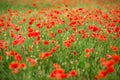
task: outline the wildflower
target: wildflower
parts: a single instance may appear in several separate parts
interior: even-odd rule
[[[111,73],[115,71],[113,67],[114,66],[110,66],[109,68],[108,66],[106,72],[109,73]]]
[[[66,41],[62,44],[64,44],[64,46],[68,48],[71,47],[71,43],[68,41]]]
[[[52,48],[51,51],[51,53],[55,53],[56,52],[56,48]]]
[[[19,63],[17,62],[13,62],[9,64],[9,69],[14,70],[18,70],[19,68]]]
[[[20,69],[25,69],[26,68],[26,64],[24,63],[20,63],[19,66]]]
[[[91,57],[90,56],[90,53],[86,53],[85,56],[87,58]]]
[[[103,64],[107,61],[106,60],[105,58],[101,58],[100,61],[101,64]]]
[[[0,50],[4,48],[5,46],[5,41],[1,40],[0,41]]]
[[[120,60],[120,59],[119,55],[115,54],[113,54],[112,57],[112,58],[117,64]]]
[[[40,53],[39,56],[40,59],[44,59],[52,56],[53,55],[49,52],[43,52],[45,53]]]
[[[110,46],[111,49],[116,52],[117,50],[118,52],[118,47],[116,46]]]
[[[20,54],[16,54],[14,57],[14,60],[18,61],[22,61],[22,56]]]
[[[39,28],[41,28],[41,24],[39,23],[35,25]]]
[[[101,70],[97,76],[94,77],[98,79],[101,78],[105,78],[107,76],[107,72],[105,70]]]
[[[13,50],[12,50],[7,54],[10,56],[14,56],[18,53],[16,52]]]
[[[0,56],[0,63],[2,60],[2,56]]]
[[[108,58],[109,58],[113,57],[109,54],[106,54],[107,59]]]
[[[62,29],[58,29],[58,33],[62,33]]]
[[[105,65],[107,68],[114,65],[115,63],[113,59],[110,60],[105,62]]]
[[[32,52],[33,50],[33,46],[29,46],[29,51]]]
[[[72,70],[67,74],[70,76],[76,76],[77,74],[76,70]]]
[[[35,58],[28,58],[30,57],[26,58],[26,62],[27,60],[31,65],[32,66],[36,66],[37,64],[37,60],[33,59]]]
[[[60,65],[56,63],[54,63],[53,66],[55,68],[60,68]]]
[[[75,52],[74,50],[73,55],[76,56],[77,54],[76,50]]]
[[[16,37],[15,35],[15,39],[12,43],[13,46],[21,44],[25,42],[25,37],[24,39],[21,35],[17,35]]]
[[[49,43],[49,41],[44,41],[44,45],[48,45]]]
[[[50,77],[51,78],[62,79],[67,78],[67,74],[64,73],[64,69],[58,68],[60,69],[55,69],[55,70],[51,72]]]

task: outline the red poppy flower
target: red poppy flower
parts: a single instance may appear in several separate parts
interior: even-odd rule
[[[15,31],[19,31],[21,27],[15,27],[15,29],[14,27]]]
[[[20,54],[16,54],[14,57],[15,60],[18,61],[22,61],[22,56]]]
[[[4,20],[2,18],[0,21],[0,27],[4,26]]]
[[[22,35],[19,35],[15,36],[15,39],[12,43],[13,46],[18,45],[24,43],[26,39],[21,36]]]
[[[19,54],[13,50],[11,50],[8,55],[11,56],[16,56],[14,55]]]
[[[53,55],[49,52],[43,52],[45,53],[40,53],[39,56],[40,59],[44,59],[52,56]]]
[[[69,40],[71,41],[69,42],[75,42],[75,36],[73,35],[71,35]]]
[[[34,3],[33,2],[32,7],[36,7],[37,5],[38,4]]]
[[[2,61],[2,56],[0,56],[0,61]]]
[[[50,78],[62,79],[67,78],[67,74],[64,73],[64,69],[58,68],[60,69],[56,69],[53,71],[52,72],[50,75]]]
[[[26,64],[24,63],[20,63],[19,66],[20,69],[25,69],[26,68]]]
[[[56,63],[54,63],[53,66],[55,68],[60,68],[60,65]]]
[[[33,50],[33,46],[29,46],[29,51],[32,52]]]
[[[39,23],[35,25],[39,28],[41,28],[41,24]]]
[[[28,58],[30,57],[26,58],[26,62],[27,60],[31,65],[32,66],[36,66],[37,64],[37,60],[33,59],[35,58]]]
[[[100,61],[100,63],[104,65],[106,61],[106,59],[105,58],[101,58]]]
[[[116,46],[110,46],[111,49],[116,52],[117,50],[118,52],[118,47]]]
[[[44,41],[44,45],[48,45],[49,43],[49,41]]]
[[[52,38],[56,36],[55,35],[52,31],[50,34],[49,32],[49,36]]]
[[[86,53],[90,53],[92,51],[88,48],[86,48],[85,51]]]
[[[107,72],[105,70],[101,70],[97,76],[94,76],[98,79],[99,78],[105,78],[107,76]]]
[[[62,33],[62,29],[58,29],[58,33]]]
[[[0,50],[4,48],[5,46],[5,41],[1,40],[0,41]]]
[[[105,62],[105,66],[108,67],[113,66],[115,63],[113,59],[110,60]]]
[[[76,76],[77,74],[76,70],[72,70],[67,74],[70,76]]]
[[[32,32],[28,32],[28,37],[32,38],[40,36],[40,32],[38,31],[30,31]]]
[[[19,63],[17,62],[12,62],[11,64],[10,62],[9,69],[11,69],[12,70],[20,68],[19,67]]]
[[[55,53],[56,52],[56,48],[52,48],[51,51],[51,53]]]
[[[85,56],[87,58],[91,57],[90,56],[90,53],[86,53]]]
[[[10,36],[13,38],[15,38],[16,35],[12,32],[14,31],[10,31]]]
[[[88,36],[86,33],[84,35],[83,33],[81,37],[84,39],[86,39]]]
[[[114,66],[110,66],[109,68],[108,66],[106,72],[109,73],[111,73],[115,71],[113,67]]]
[[[74,50],[73,55],[76,56],[77,54],[76,50],[75,52]]]
[[[118,63],[120,59],[119,55],[115,54],[113,54],[112,57],[113,61],[114,59],[116,63]]]
[[[68,48],[71,47],[71,43],[68,41],[66,41],[62,44],[64,44],[64,46]]]
[[[109,58],[113,57],[109,54],[106,54],[107,59],[108,58]]]
[[[77,22],[75,21],[73,21],[69,23],[69,26],[76,26]]]

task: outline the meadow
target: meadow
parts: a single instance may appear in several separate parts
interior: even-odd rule
[[[0,80],[120,80],[120,0],[0,0]]]

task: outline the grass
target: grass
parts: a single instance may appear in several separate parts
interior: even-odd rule
[[[118,4],[119,0],[117,1],[113,4],[112,5],[110,1],[107,5],[107,1],[105,2],[103,6],[99,6],[104,3],[97,3],[99,2],[92,0],[89,5],[86,1],[83,5],[81,0],[81,3],[76,6],[74,6],[75,4],[67,3],[72,5],[66,7],[60,4],[61,8],[57,8],[56,6],[60,6],[58,4],[54,5],[55,7],[52,7],[53,4],[51,3],[42,4],[35,7],[32,7],[32,0],[29,4],[31,5],[25,5],[28,3],[23,3],[22,0],[11,3],[10,3],[6,0],[8,2],[4,2],[4,1],[0,3],[0,19],[3,19],[5,25],[1,27],[0,28],[1,33],[0,34],[0,40],[4,40],[7,44],[3,45],[8,47],[6,50],[3,46],[0,50],[0,56],[2,56],[2,60],[0,60],[0,80],[53,80],[49,78],[51,72],[55,69],[52,64],[56,63],[60,65],[65,71],[66,74],[70,72],[72,70],[76,70],[77,74],[78,75],[63,79],[66,80],[94,80],[95,76],[99,74],[99,71],[103,70],[107,70],[105,66],[101,66],[100,59],[105,57],[107,61],[112,60],[114,59],[112,58],[106,58],[106,54],[112,55],[116,54],[120,56],[120,46],[119,40],[120,42],[120,37],[117,37],[116,34],[119,34],[120,31],[111,33],[108,34],[106,30],[107,30],[106,25],[110,23],[112,23],[116,25],[115,27],[119,27],[120,25],[119,23],[112,21],[119,17],[120,15],[119,13],[112,16],[113,14],[111,13],[112,7],[109,6],[117,6],[113,8],[116,10],[119,10]],[[9,67],[11,63],[16,61],[15,59],[14,61],[15,56],[6,55],[5,53],[11,54],[10,53],[11,50],[13,50],[22,56],[22,61],[18,61],[20,63],[25,63],[27,68],[23,69],[19,69],[18,73],[13,73],[11,68],[10,70]],[[114,67],[115,71],[110,73],[102,79],[98,79],[101,80],[119,80],[120,78],[120,72],[119,74],[120,68],[120,57],[119,59],[119,63],[115,62]],[[31,39],[28,35],[28,26],[37,32],[39,31],[41,35],[39,35],[41,39],[38,44],[34,44],[34,41],[36,41],[36,37],[32,38]],[[22,34],[22,38],[25,38],[25,42],[22,43],[14,46],[12,44],[15,39],[10,36],[11,30],[16,35]],[[83,17],[87,17],[82,23],[82,27],[78,24],[74,26],[69,26],[69,23],[72,22],[67,16],[68,14],[72,18],[77,17],[75,16],[82,17],[79,19],[74,21],[81,21]],[[59,46],[59,48],[57,48],[55,53],[52,53],[52,56],[42,59],[39,58],[39,55],[46,52],[50,52],[52,48],[56,48],[54,47]],[[76,41],[70,42],[71,46],[67,48],[64,44],[64,42],[69,40],[70,36],[73,36],[74,34],[75,40]],[[96,32],[88,30],[88,28],[91,24],[92,25],[96,26],[102,30],[100,31],[96,31]],[[98,36],[94,38],[90,38],[92,33],[98,34],[107,38],[105,41],[98,37]],[[90,53],[90,56],[85,57],[87,53],[85,51],[86,48],[92,49],[93,47],[94,51]],[[108,14],[108,20],[104,19],[102,14],[96,12],[96,9],[100,10],[103,14]],[[14,27],[13,25],[9,26],[6,25],[7,21],[9,21],[8,18],[10,18],[11,25],[11,23],[17,25]],[[51,21],[55,22],[55,25],[52,26],[52,28],[48,29],[45,27],[50,25]],[[36,66],[31,66],[32,62],[26,60],[29,58],[33,59],[37,62],[35,64],[33,60],[33,63]],[[112,50],[109,46],[115,46],[119,49],[116,51]],[[96,19],[95,15],[97,15],[103,23],[104,24],[99,24],[99,19]],[[35,20],[31,26],[29,23],[31,18],[35,19]],[[38,23],[42,24],[42,28],[40,28],[36,27],[37,22]],[[83,8],[84,10],[82,13],[77,11],[78,8]],[[56,14],[51,11],[56,10],[60,12],[60,14]],[[76,32],[84,30],[85,32],[80,34],[76,33]],[[53,38],[49,36],[51,32],[55,34]],[[23,24],[19,24],[23,19],[27,19],[26,20]],[[65,23],[61,24],[56,20],[62,21],[61,20],[65,21]],[[48,45],[44,45],[44,41],[48,41],[49,43]],[[15,30],[15,27],[20,27],[20,30],[18,31]],[[62,29],[62,33],[58,33],[58,29]],[[58,18],[56,19],[51,16],[48,16],[51,14]],[[82,38],[82,36],[87,34],[87,38]],[[32,47],[32,51],[28,50],[31,45]],[[47,8],[47,7],[51,8],[47,10],[43,10]],[[110,28],[110,30],[114,31],[114,28]],[[75,57],[74,52],[78,53]],[[11,13],[6,10],[10,9]],[[4,18],[1,17],[5,15],[5,16],[8,16]],[[73,30],[73,27],[75,27],[76,31]],[[69,11],[64,12],[67,8],[68,10]],[[116,37],[115,41],[112,37]],[[56,43],[52,43],[52,40],[56,41],[54,42]],[[44,12],[39,14],[38,13],[38,12]],[[33,11],[30,14],[29,11]],[[17,4],[17,8],[15,4]],[[68,28],[68,30],[64,29]]]

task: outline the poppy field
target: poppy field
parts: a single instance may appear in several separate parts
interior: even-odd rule
[[[0,80],[120,80],[120,0],[0,0]]]

